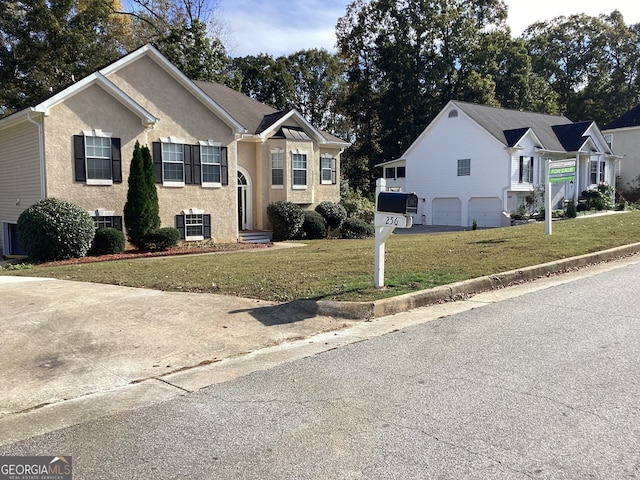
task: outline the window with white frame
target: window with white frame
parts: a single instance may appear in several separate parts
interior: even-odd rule
[[[306,188],[307,184],[307,154],[305,153],[294,152],[292,155],[292,172],[293,182],[292,184],[294,189],[299,188]]]
[[[520,156],[519,163],[519,183],[533,183],[533,175],[534,171],[533,164],[533,157],[527,156]]]
[[[459,159],[457,162],[457,176],[470,176],[470,159]]]
[[[398,166],[396,169],[396,172],[397,178],[405,178],[406,174],[406,167],[402,166]]]
[[[90,216],[91,216],[96,230],[103,228],[114,228],[122,231],[122,216],[115,216],[113,211],[106,211],[102,209],[95,210],[89,211]]]
[[[206,213],[201,209],[190,209],[184,210],[178,215],[176,215],[176,227],[180,234],[180,238],[186,241],[196,241],[211,238],[211,215]]]
[[[183,143],[173,142],[172,141],[168,142],[162,141],[162,159],[163,181],[165,185],[184,185],[184,147]]]
[[[184,218],[185,224],[185,238],[187,241],[200,240],[204,239],[204,234],[203,229],[204,225],[203,220],[203,214],[185,214]]]
[[[590,184],[593,185],[600,183],[604,183],[606,178],[606,161],[593,161],[593,159],[590,163]]]
[[[395,179],[396,177],[396,168],[394,167],[385,167],[384,172],[384,177],[388,179]]]
[[[87,182],[97,181],[98,182],[112,183],[111,154],[111,138],[100,136],[85,136],[85,150],[86,166]]]
[[[202,184],[204,187],[211,186],[221,186],[221,149],[220,144],[212,142],[200,142],[200,154],[202,178]]]
[[[321,184],[330,184],[334,183],[333,178],[334,180],[334,167],[333,169],[334,162],[334,158],[329,155],[323,155],[320,157],[321,169]]]
[[[284,151],[279,149],[271,151],[271,181],[272,187],[281,188],[284,186],[284,166],[285,160],[284,155]]]

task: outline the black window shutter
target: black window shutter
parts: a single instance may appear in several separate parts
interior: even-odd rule
[[[152,152],[154,167],[155,179],[156,183],[162,183],[162,151],[160,142],[152,142]]]
[[[86,181],[85,151],[84,139],[84,135],[74,135],[73,141],[74,143],[74,157],[75,177],[75,181],[82,182]]]
[[[176,227],[180,234],[180,238],[184,240],[185,238],[185,219],[184,215],[176,215]]]
[[[112,167],[112,178],[114,183],[122,183],[121,146],[121,142],[120,138],[111,138],[111,145]]]
[[[228,172],[228,164],[227,151],[227,147],[221,147],[221,181],[222,185],[229,185]]]
[[[192,146],[191,151],[192,168],[193,182],[195,184],[201,184],[201,173],[200,150],[200,145],[198,144]]]
[[[112,222],[113,228],[117,229],[121,231],[123,230],[122,220],[122,216],[113,216],[112,218]]]
[[[192,150],[191,145],[185,144],[183,145],[184,165],[184,178],[185,184],[193,184],[192,160],[192,156],[191,154]]]
[[[336,158],[332,158],[331,163],[331,174],[332,184],[336,184],[337,182],[337,160]]]
[[[523,169],[524,157],[522,156],[520,156],[519,161],[519,183],[522,183],[523,181]]]
[[[204,215],[203,216],[203,234],[204,238],[211,238],[211,218],[210,214],[206,214]]]

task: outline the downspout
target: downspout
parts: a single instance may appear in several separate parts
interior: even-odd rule
[[[31,114],[30,110],[27,114],[27,120],[38,127],[39,158],[40,172],[40,198],[43,199],[46,197],[45,166],[44,157],[43,129],[42,122],[37,122],[31,118]]]

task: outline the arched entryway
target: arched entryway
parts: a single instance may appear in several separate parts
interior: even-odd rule
[[[240,231],[245,230],[251,230],[253,226],[252,217],[252,213],[251,182],[251,178],[246,170],[238,168],[237,179],[237,194],[238,216],[238,228]]]

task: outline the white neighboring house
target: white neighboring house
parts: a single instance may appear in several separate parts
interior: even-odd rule
[[[387,191],[397,191],[401,192],[405,191],[406,167],[406,161],[403,159],[398,159],[385,162],[375,165],[375,167],[379,167],[383,169],[382,174],[386,181],[386,187]]]
[[[640,104],[619,117],[603,128],[603,133],[609,144],[617,153],[623,157],[622,164],[618,170],[618,185],[621,190],[628,190],[633,184],[640,174]]]
[[[418,214],[414,218],[414,224],[472,226],[474,219],[479,227],[497,227],[510,225],[509,213],[518,211],[525,202],[525,197],[544,183],[545,160],[577,159],[577,186],[572,182],[552,184],[552,208],[561,208],[566,200],[577,200],[581,192],[604,182],[615,184],[616,158],[595,122],[572,123],[567,117],[498,108],[456,101],[450,101],[397,162],[406,161],[406,175],[404,191],[417,193],[419,200]]]

